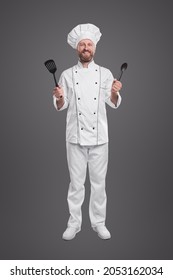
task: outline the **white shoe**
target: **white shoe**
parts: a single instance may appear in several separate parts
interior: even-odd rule
[[[99,226],[93,227],[93,230],[97,232],[99,237],[102,239],[110,239],[111,238],[111,234],[110,233],[106,227],[107,226],[101,225]]]
[[[62,238],[65,240],[72,240],[80,230],[76,228],[71,227],[67,227],[67,228],[63,234]]]

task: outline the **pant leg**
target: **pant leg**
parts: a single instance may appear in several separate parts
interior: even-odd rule
[[[91,186],[90,202],[89,207],[89,213],[91,222],[91,226],[94,227],[98,225],[103,225],[105,224],[106,216],[106,208],[107,198],[105,188],[105,183],[107,170],[108,160],[108,143],[105,144],[96,146],[94,146],[89,149],[88,161],[89,171],[89,175]]]
[[[77,144],[66,142],[67,154],[67,159],[70,177],[70,183],[68,192],[68,196],[67,198],[70,215],[68,222],[68,226],[69,226],[81,229],[82,220],[82,216],[81,207],[84,200],[85,192],[84,184],[86,179],[87,161],[87,150],[83,147]]]

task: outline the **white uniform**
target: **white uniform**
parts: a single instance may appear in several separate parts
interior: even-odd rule
[[[68,107],[66,123],[66,132],[67,158],[71,182],[70,183],[68,194],[68,202],[70,214],[68,225],[80,229],[82,221],[81,206],[84,199],[84,185],[88,163],[90,181],[91,185],[91,191],[89,211],[92,228],[101,224],[105,225],[106,213],[106,203],[105,180],[107,170],[108,156],[108,131],[106,109],[105,103],[106,103],[113,108],[117,108],[121,102],[121,97],[118,93],[118,101],[116,106],[110,101],[111,89],[112,83],[114,79],[112,74],[108,69],[99,66],[92,61],[88,66],[88,68],[84,68],[80,62],[75,66],[64,71],[61,76],[59,83],[64,88],[64,96],[65,102],[60,111]],[[56,99],[54,96],[54,105],[57,110]]]

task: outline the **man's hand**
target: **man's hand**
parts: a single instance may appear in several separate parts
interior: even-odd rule
[[[60,87],[55,87],[53,90],[53,94],[56,98],[56,102],[58,110],[61,109],[61,108],[64,104],[64,93],[63,88],[59,86]]]
[[[112,84],[111,93],[111,100],[115,105],[116,107],[118,98],[118,93],[121,89],[122,87],[122,83],[120,81],[116,80],[114,80]]]
[[[112,87],[111,92],[113,95],[120,91],[122,87],[122,83],[120,81],[116,80],[114,80],[112,84]]]
[[[55,87],[53,90],[53,94],[57,99],[57,101],[60,101],[58,100],[63,99],[64,95],[64,93],[63,88],[59,86],[60,87]]]

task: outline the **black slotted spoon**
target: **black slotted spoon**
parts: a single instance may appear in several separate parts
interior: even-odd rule
[[[55,73],[57,69],[56,65],[53,59],[50,59],[44,62],[44,63],[49,72],[52,73],[54,78],[55,84],[56,87],[60,87],[59,86],[56,80]]]

